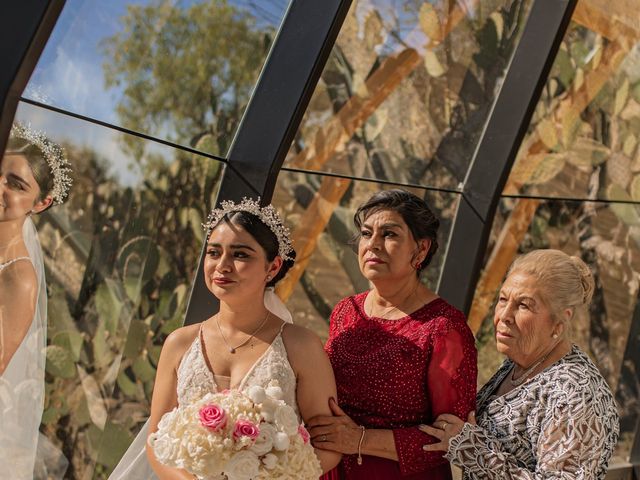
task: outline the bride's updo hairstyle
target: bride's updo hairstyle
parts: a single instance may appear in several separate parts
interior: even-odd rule
[[[534,276],[538,282],[543,300],[549,308],[553,319],[562,322],[566,320],[562,312],[568,308],[572,310],[571,323],[576,318],[586,318],[595,287],[595,283],[592,272],[581,258],[574,256],[570,256],[561,251],[553,249],[540,249],[532,251],[517,258],[511,266],[507,276],[516,273],[522,273]],[[565,324],[564,335],[571,330],[571,324]]]
[[[221,220],[238,226],[242,228],[252,236],[261,246],[265,250],[266,257],[269,262],[273,261],[279,252],[279,245],[277,237],[267,225],[257,216],[249,212],[243,211],[234,211],[225,214]],[[270,287],[274,286],[278,281],[282,279],[293,265],[296,254],[293,249],[287,254],[292,259],[283,259],[283,264],[276,276],[265,286]]]

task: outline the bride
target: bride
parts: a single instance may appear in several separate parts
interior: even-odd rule
[[[295,255],[286,229],[272,206],[260,207],[257,201],[244,199],[240,204],[224,201],[221,208],[213,210],[205,227],[209,229],[204,266],[205,284],[220,301],[220,311],[200,324],[182,327],[169,335],[163,347],[158,366],[147,430],[143,430],[109,479],[159,478],[164,479],[193,479],[193,475],[183,470],[167,467],[159,463],[146,443],[147,436],[156,430],[161,417],[179,404],[200,399],[205,393],[231,389],[244,390],[254,385],[266,386],[275,378],[284,392],[284,399],[305,421],[318,414],[330,414],[328,399],[336,396],[336,386],[332,370],[319,338],[307,329],[291,324],[291,315],[274,293],[272,288],[293,264]],[[331,470],[340,461],[340,455],[329,451],[315,450],[325,472]],[[146,459],[142,452],[146,447]]]
[[[46,294],[43,259],[35,227],[30,216],[39,213],[56,203],[62,203],[70,186],[69,170],[63,149],[48,141],[42,133],[16,123],[12,128],[8,146],[0,164],[0,464],[11,467],[12,479],[33,479],[44,398],[44,377],[46,334]]]

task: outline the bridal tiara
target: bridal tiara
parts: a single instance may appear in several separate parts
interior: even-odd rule
[[[72,180],[70,176],[71,170],[70,165],[66,158],[65,152],[63,148],[48,139],[44,133],[31,128],[31,126],[15,122],[12,127],[11,132],[12,137],[24,140],[41,150],[46,161],[53,175],[53,187],[51,193],[54,204],[58,205],[63,203],[68,194],[70,188],[72,184]]]
[[[260,199],[255,200],[244,197],[240,203],[234,203],[233,201],[227,200],[221,202],[221,208],[217,208],[212,210],[208,217],[207,222],[202,225],[209,232],[215,227],[226,214],[234,212],[242,211],[250,213],[256,216],[273,232],[277,239],[278,243],[278,255],[285,261],[289,260],[293,261],[295,257],[291,256],[293,249],[289,229],[285,227],[279,214],[271,204],[261,208],[259,203]]]

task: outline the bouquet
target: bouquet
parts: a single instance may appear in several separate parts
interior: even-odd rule
[[[157,431],[150,435],[149,442],[158,461],[168,466],[184,469],[200,479],[215,480],[317,479],[322,473],[319,462],[309,441],[309,435],[303,425],[298,423],[298,418],[294,409],[282,400],[282,389],[273,381],[266,389],[259,386],[250,387],[245,393],[234,390],[207,394],[196,402],[176,407],[161,418]]]

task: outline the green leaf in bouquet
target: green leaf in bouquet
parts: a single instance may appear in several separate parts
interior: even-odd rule
[[[95,295],[95,302],[100,321],[111,334],[115,333],[119,320],[123,305],[123,301],[120,294],[118,286],[114,280],[107,279],[98,286]]]
[[[149,331],[149,326],[143,321],[134,318],[130,323],[126,341],[123,353],[126,358],[136,358],[141,354],[146,344]]]
[[[55,377],[66,378],[73,378],[76,373],[74,362],[70,352],[66,349],[57,345],[50,345],[46,347],[46,371]]]
[[[119,388],[126,396],[131,397],[137,397],[138,393],[138,385],[129,378],[124,371],[119,373],[117,380],[117,384]]]
[[[151,364],[147,356],[143,354],[136,359],[132,365],[132,369],[138,380],[145,382],[153,380],[155,377],[156,370]]]
[[[83,343],[83,337],[78,331],[68,330],[56,334],[52,337],[51,344],[59,346],[67,350],[70,354],[74,362],[78,362],[80,358],[80,355]]]
[[[92,339],[93,355],[94,363],[96,367],[101,368],[109,364],[112,356],[107,340],[107,333],[103,325],[99,325]]]

